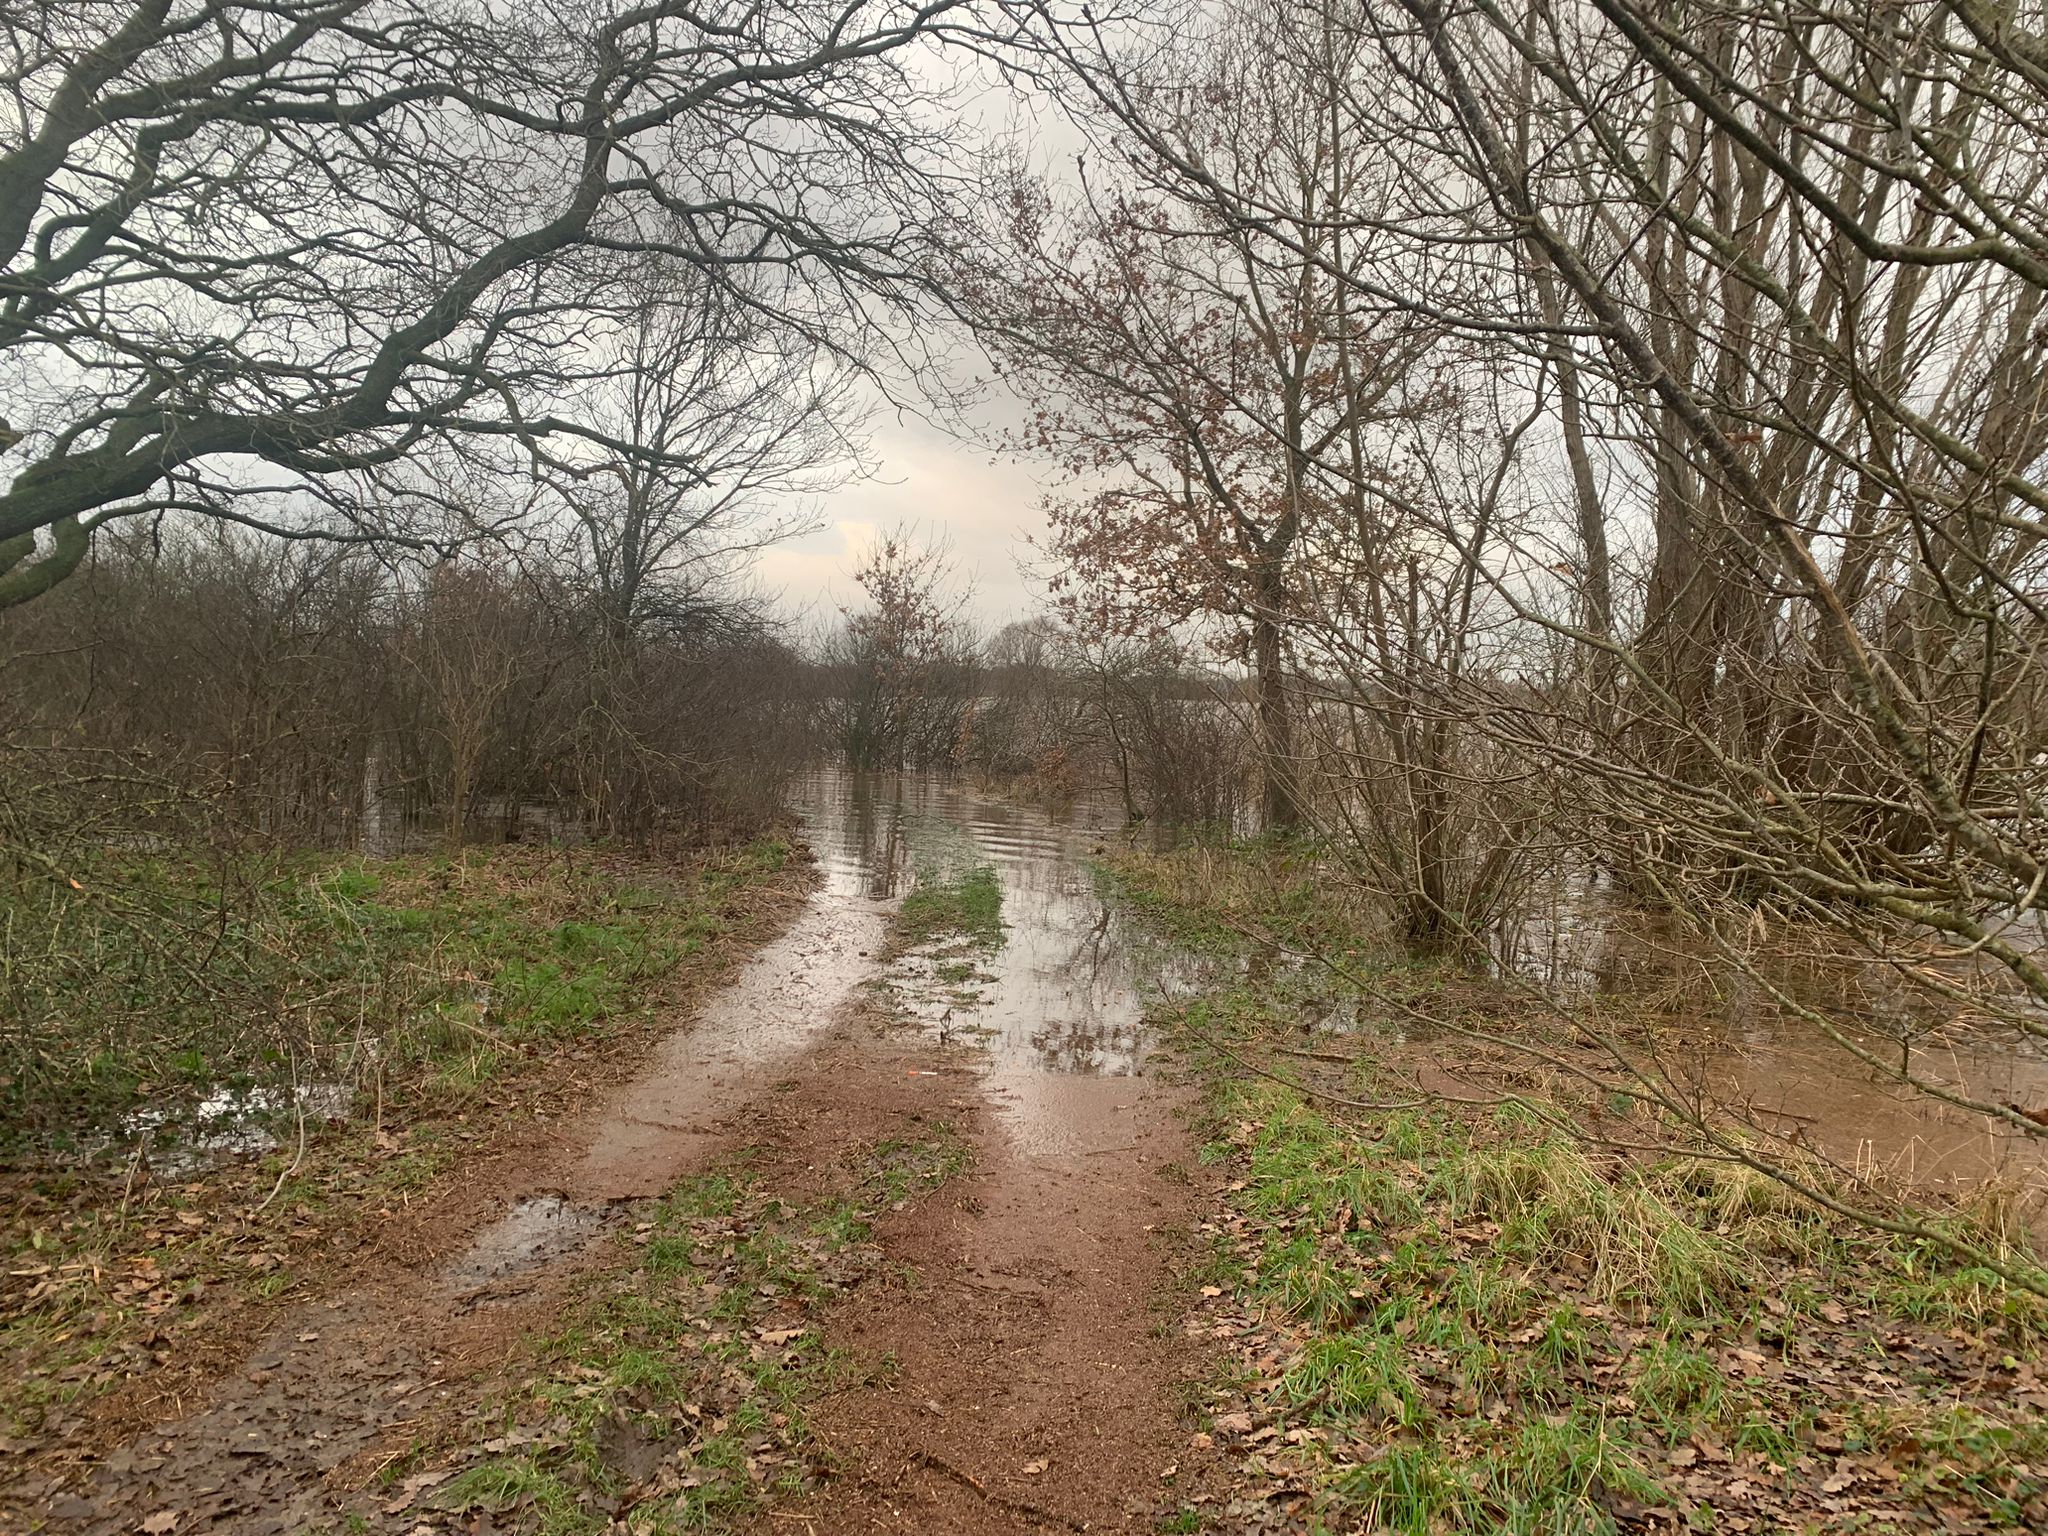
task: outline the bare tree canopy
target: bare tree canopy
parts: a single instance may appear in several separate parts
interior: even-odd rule
[[[0,605],[35,597],[77,567],[96,526],[145,513],[196,512],[302,534],[407,533],[454,478],[536,458],[574,465],[585,455],[638,457],[686,480],[698,466],[656,443],[627,442],[578,412],[580,393],[619,365],[620,352],[590,343],[633,322],[649,264],[676,264],[765,328],[843,347],[847,325],[913,295],[927,223],[940,195],[937,140],[923,127],[933,90],[907,74],[910,46],[942,31],[965,0],[510,5],[484,0],[35,0],[5,13],[7,122],[0,141],[0,407],[8,475],[0,500]]]

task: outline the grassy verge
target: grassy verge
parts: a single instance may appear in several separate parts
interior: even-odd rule
[[[1636,1150],[1605,1150],[1563,1129],[1591,1115],[1562,1085],[1528,1087],[1522,1105],[1356,1108],[1400,1093],[1373,1054],[1373,996],[1351,997],[1347,1037],[1302,1036],[1302,976],[1222,966],[1210,991],[1160,1010],[1203,1085],[1209,1149],[1225,1189],[1192,1290],[1189,1330],[1216,1341],[1233,1363],[1211,1391],[1207,1432],[1238,1456],[1246,1487],[1234,1504],[1189,1505],[1178,1529],[1237,1530],[1257,1511],[1289,1506],[1309,1529],[1479,1532],[2035,1530],[2048,1521],[2048,1306],[1939,1250],[1842,1221],[1738,1165],[1658,1152],[1656,1128],[1638,1107],[1600,1105],[1609,1118],[1637,1115]],[[1232,920],[1132,860],[1112,877],[1134,904],[1222,955],[1235,941]],[[1993,1249],[2016,1241],[1989,1210],[1934,1213]],[[1405,968],[1381,974],[1389,991],[1460,987],[1459,980]],[[1251,1073],[1252,1061],[1278,1065],[1293,1087]]]
[[[70,1104],[71,1141],[38,1119],[15,1124],[0,1232],[0,1379],[8,1384],[0,1433],[58,1433],[70,1402],[170,1360],[180,1338],[204,1331],[222,1301],[287,1299],[318,1269],[347,1259],[359,1221],[407,1202],[459,1163],[464,1149],[507,1117],[556,1107],[569,1082],[549,1066],[652,1025],[680,987],[713,974],[764,936],[808,877],[777,838],[670,862],[594,850],[501,849],[460,859],[301,860],[257,910],[263,935],[238,973],[266,968],[269,1024],[236,1006],[208,1020],[173,987],[164,1022],[92,1041],[56,1024],[87,1017],[95,989],[117,985],[48,971],[37,1074],[72,1050],[81,1082]],[[241,1090],[233,1135],[252,1151],[211,1160],[177,1156],[217,1132],[198,1111],[230,1090]],[[316,1102],[291,1098],[293,1079],[326,1089]]]
[[[394,1467],[389,1479],[414,1492],[419,1508],[398,1508],[400,1529],[414,1529],[422,1516],[508,1520],[538,1536],[573,1536],[622,1528],[647,1536],[728,1528],[779,1498],[804,1490],[822,1470],[822,1452],[808,1433],[806,1409],[821,1394],[887,1370],[888,1361],[861,1364],[825,1347],[811,1324],[813,1313],[875,1272],[882,1261],[870,1233],[880,1212],[932,1191],[968,1164],[965,1144],[941,1126],[931,1138],[870,1148],[850,1174],[848,1192],[798,1205],[775,1197],[741,1171],[691,1179],[639,1212],[606,1292],[563,1328],[533,1342],[528,1378],[492,1404],[462,1439],[501,1448],[444,1475]]]
[[[159,1155],[179,1138],[203,1138],[223,1120],[296,1119],[296,1103],[315,1085],[323,1113],[360,1091],[443,1098],[475,1087],[508,1057],[588,1033],[646,1004],[645,988],[719,938],[736,916],[734,901],[786,869],[788,846],[775,837],[675,861],[597,849],[481,848],[463,856],[389,859],[158,852],[97,870],[84,890],[10,885],[5,927],[49,936],[12,947],[3,998],[12,1019],[0,1081],[0,1152],[16,1162],[104,1150],[127,1156],[145,1131]]]

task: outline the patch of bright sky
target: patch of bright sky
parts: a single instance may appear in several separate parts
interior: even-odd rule
[[[841,610],[860,607],[861,593],[851,574],[864,553],[885,533],[901,528],[947,547],[972,620],[986,630],[1033,615],[1042,604],[1041,557],[1030,541],[1046,532],[1043,500],[1056,481],[1047,465],[1004,452],[1002,438],[1029,415],[970,336],[941,333],[923,341],[951,359],[952,373],[969,386],[970,403],[948,412],[957,418],[949,427],[878,401],[866,431],[873,476],[852,481],[827,497],[772,511],[801,513],[815,530],[772,546],[761,555],[755,577],[783,613],[804,628],[836,622]],[[933,80],[934,95],[948,98],[963,145],[1017,143],[1041,173],[1056,179],[1070,174],[1085,137],[1053,104],[994,78],[983,63],[931,56],[918,70]]]
[[[820,528],[768,548],[759,559],[757,578],[787,615],[805,625],[834,621],[841,609],[859,606],[861,595],[851,572],[877,539],[899,527],[950,549],[958,582],[972,590],[971,615],[980,626],[992,628],[1035,611],[1041,587],[1026,569],[1038,563],[1028,540],[1045,529],[1041,502],[1050,484],[1044,466],[1006,456],[994,443],[999,431],[1018,409],[1015,398],[994,387],[984,409],[958,433],[910,416],[879,415],[870,428],[870,453],[877,473],[850,483],[806,508]],[[982,442],[963,435],[978,427]]]

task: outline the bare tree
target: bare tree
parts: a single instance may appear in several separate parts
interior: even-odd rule
[[[866,605],[846,613],[842,627],[826,648],[831,726],[850,764],[865,769],[946,768],[959,765],[973,723],[978,691],[978,647],[960,617],[971,595],[959,582],[944,545],[923,542],[906,530],[884,536],[862,559],[854,574],[867,599]]]
[[[1173,55],[1177,89],[1161,89],[1158,70],[1129,84],[1191,154],[1260,185],[1290,233],[1280,241],[1155,177],[1143,148],[1109,121],[1077,195],[1013,169],[1002,199],[1003,227],[977,243],[987,262],[964,282],[968,313],[1035,395],[1031,446],[1057,456],[1073,489],[1050,505],[1067,606],[1093,624],[1157,634],[1199,613],[1224,622],[1254,676],[1269,826],[1299,826],[1307,813],[1287,655],[1316,524],[1357,517],[1364,445],[1391,423],[1439,413],[1444,402],[1425,367],[1436,333],[1407,316],[1353,306],[1341,275],[1376,258],[1370,244],[1332,229],[1332,211],[1375,198],[1372,163],[1332,127],[1320,71],[1238,27],[1201,52]],[[1349,456],[1355,473],[1339,482],[1319,467]]]
[[[1108,115],[1142,173],[1230,241],[1255,238],[1312,267],[1362,310],[1413,317],[1456,339],[1460,378],[1484,378],[1521,436],[1457,497],[1394,474],[1390,443],[1319,456],[1322,474],[1353,482],[1403,533],[1463,561],[1492,639],[1434,655],[1403,692],[1547,780],[1552,813],[1594,865],[1742,972],[1778,1007],[1884,1071],[1832,1002],[1789,987],[1771,952],[1788,945],[1879,959],[1919,1008],[1956,1027],[2041,1036],[2048,981],[2039,959],[2045,875],[2037,812],[2048,778],[2040,709],[2048,423],[2043,38],[2018,12],[1904,0],[1859,9],[1704,0],[1445,6],[1433,0],[1249,0],[1225,21],[1327,68],[1329,122],[1377,171],[1378,198],[1341,197],[1305,226],[1294,191],[1211,149],[1200,117],[1210,86],[1178,62],[1202,41],[1197,23],[1172,44],[1084,23],[1040,33],[1089,111]],[[1722,1154],[1799,1177],[1768,1125],[1729,1135],[1654,1058],[1595,1029],[1613,1069]],[[2022,1136],[2042,1129],[2016,1108],[1917,1072],[1909,1052],[1889,1070]],[[1383,562],[1323,588],[1317,608],[1395,574]],[[1348,239],[1376,250],[1371,264],[1338,259]]]
[[[0,434],[12,472],[0,494],[0,605],[32,599],[77,568],[95,530],[118,518],[166,512],[227,518],[292,536],[454,538],[447,487],[530,460],[559,463],[596,449],[689,477],[690,458],[620,436],[580,412],[581,395],[610,365],[586,345],[592,324],[630,323],[638,290],[618,279],[659,253],[762,328],[860,350],[871,320],[918,290],[923,233],[940,197],[925,86],[906,75],[906,50],[949,26],[965,0],[872,0],[436,7],[405,0],[34,0],[6,12],[4,65],[10,119],[0,144]]]

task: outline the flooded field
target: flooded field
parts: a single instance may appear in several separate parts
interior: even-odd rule
[[[2003,1015],[2024,1005],[1995,967],[1978,959],[1844,957],[1837,941],[1820,935],[1809,952],[1790,940],[1751,954],[1752,977],[1709,944],[1676,936],[1667,924],[1580,882],[1567,884],[1554,908],[1524,923],[1501,943],[1503,969],[1568,1005],[1600,999],[1637,1004],[1657,1023],[1638,1064],[1688,1098],[1719,1107],[1767,1138],[1817,1151],[1862,1175],[1886,1172],[1917,1188],[1963,1193],[1992,1182],[2012,1187],[2038,1226],[2048,1224],[2048,1140],[2020,1132],[2007,1119],[1954,1101],[2000,1106],[2037,1119],[2048,1114],[2048,1044]],[[1841,1038],[1833,1040],[1801,1008],[1825,1019]],[[2002,998],[2000,1007],[1972,1006],[1972,995]],[[1927,982],[1948,985],[1955,995],[1942,997]]]

